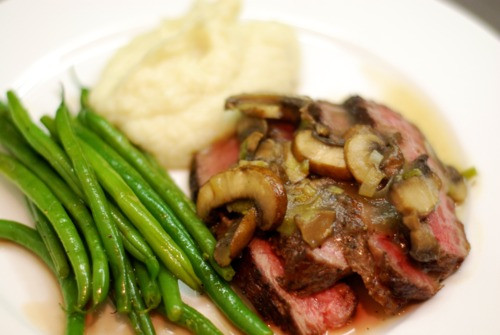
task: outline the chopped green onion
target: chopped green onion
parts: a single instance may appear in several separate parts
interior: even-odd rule
[[[465,179],[469,180],[477,176],[478,174],[478,172],[476,168],[475,167],[471,167],[461,172],[461,174]]]

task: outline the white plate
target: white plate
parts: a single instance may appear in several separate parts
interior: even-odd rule
[[[304,54],[303,59],[301,94],[338,100],[352,93],[357,93],[386,103],[405,113],[422,127],[445,160],[463,167],[474,164],[479,171],[467,208],[462,212],[467,234],[472,246],[471,253],[459,271],[445,282],[442,290],[434,297],[409,313],[372,331],[391,334],[500,334],[500,323],[497,316],[500,311],[500,242],[500,230],[495,210],[498,201],[500,161],[496,145],[500,145],[499,123],[497,99],[500,87],[500,42],[494,34],[472,18],[445,2],[400,0],[371,1],[367,0],[335,1],[323,0],[287,2],[283,0],[250,0],[245,3],[243,17],[278,20],[297,27]],[[157,23],[160,18],[175,16],[187,8],[188,4],[161,0],[53,1],[8,0],[0,3],[0,93],[12,88],[19,93],[34,117],[53,112],[58,102],[62,82],[71,103],[76,103],[76,91],[72,77],[74,72],[85,85],[94,83],[101,67],[110,53],[136,33]],[[8,243],[0,242],[0,334],[58,334],[63,330],[62,312],[58,304],[58,289],[48,270],[26,252]],[[0,181],[0,217],[32,223],[25,210],[22,196],[3,177]],[[97,322],[90,333],[123,333],[123,322]],[[173,329],[164,329],[164,333],[171,333]]]

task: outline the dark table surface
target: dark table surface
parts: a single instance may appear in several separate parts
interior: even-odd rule
[[[453,3],[462,8],[477,18],[477,19],[490,28],[500,37],[500,0],[447,0],[448,2]]]

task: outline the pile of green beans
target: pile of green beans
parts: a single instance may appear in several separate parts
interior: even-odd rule
[[[17,186],[28,197],[28,206],[34,219],[36,230],[21,224],[0,219],[0,239],[8,239],[29,248],[42,258],[53,271],[61,286],[67,318],[67,334],[84,334],[84,314],[93,310],[109,298],[114,304],[118,312],[126,314],[136,334],[156,334],[150,315],[151,311],[158,311],[172,322],[197,334],[222,334],[206,317],[182,301],[178,280],[200,293],[206,293],[235,326],[248,334],[271,334],[270,329],[233,291],[228,282],[234,274],[232,267],[220,267],[213,261],[214,237],[196,214],[194,205],[155,160],[137,148],[119,131],[106,120],[93,112],[87,102],[88,90],[83,89],[81,97],[81,109],[77,118],[73,118],[63,99],[53,118],[45,116],[41,119],[46,131],[34,123],[14,92],[7,92],[7,104],[0,104],[0,143],[8,153],[0,153],[0,173]]]

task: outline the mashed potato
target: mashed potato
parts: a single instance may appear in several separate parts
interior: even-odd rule
[[[202,0],[196,2],[191,11],[181,18],[164,22],[154,30],[137,37],[115,54],[105,68],[99,81],[92,91],[90,101],[94,108],[125,132],[133,142],[156,156],[166,168],[185,168],[189,166],[192,154],[216,139],[233,131],[237,115],[223,110],[225,98],[233,94],[258,91],[263,92],[294,93],[298,80],[299,66],[298,42],[294,31],[285,25],[269,22],[238,22],[240,2],[236,0],[222,0],[214,1]]]

